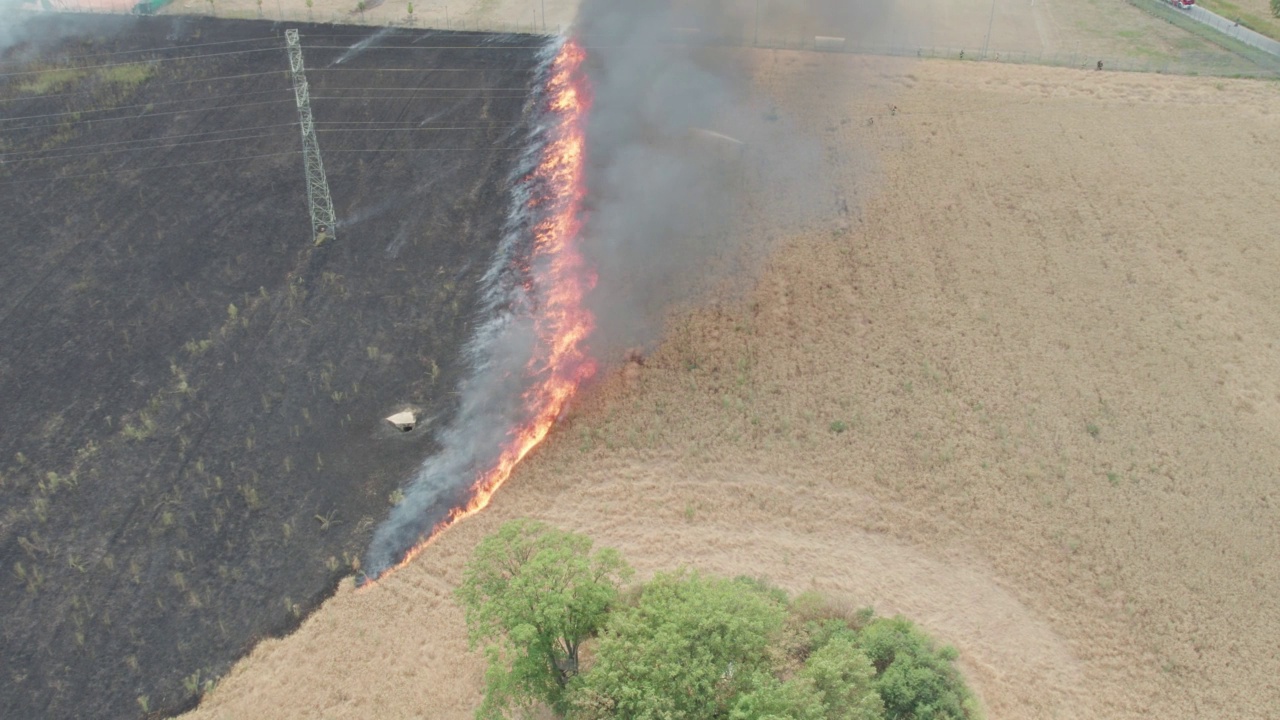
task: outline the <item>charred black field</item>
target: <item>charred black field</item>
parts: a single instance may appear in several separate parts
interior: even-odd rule
[[[403,481],[433,449],[432,429],[451,416],[479,301],[479,281],[492,259],[511,203],[507,191],[527,135],[526,102],[537,64],[539,38],[290,24],[301,32],[316,124],[337,217],[336,238],[315,243],[308,214],[298,119],[284,38],[285,24],[205,19],[61,16],[32,19],[0,60],[0,236],[6,260],[0,268],[0,665],[0,704],[7,718],[131,717],[168,714],[187,707],[258,639],[288,631],[352,572]],[[412,433],[394,430],[382,418],[412,406],[424,420]]]

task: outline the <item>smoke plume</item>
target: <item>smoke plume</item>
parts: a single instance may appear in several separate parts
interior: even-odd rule
[[[743,287],[770,249],[771,237],[780,237],[812,219],[833,216],[837,207],[819,144],[798,130],[794,117],[749,93],[752,51],[733,47],[769,37],[798,39],[840,33],[854,43],[872,36],[881,4],[867,0],[785,1],[583,0],[575,32],[589,52],[588,73],[596,101],[588,125],[588,222],[583,242],[584,252],[600,274],[598,286],[588,302],[598,321],[592,347],[600,358],[615,359],[623,348],[649,344],[657,338],[671,308],[696,301],[731,277]]]

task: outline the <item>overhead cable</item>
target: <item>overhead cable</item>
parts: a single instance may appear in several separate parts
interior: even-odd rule
[[[113,175],[124,172],[147,172],[155,170],[170,169],[208,164],[288,156],[301,154],[301,150],[226,158],[203,161],[137,168],[122,168],[108,171],[68,176],[59,176],[11,181],[0,183],[0,186],[7,186],[59,181]]]

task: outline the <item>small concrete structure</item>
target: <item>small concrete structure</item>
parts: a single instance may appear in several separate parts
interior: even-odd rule
[[[399,430],[403,432],[411,432],[416,426],[417,422],[417,418],[414,412],[406,410],[392,415],[386,418],[386,421]]]

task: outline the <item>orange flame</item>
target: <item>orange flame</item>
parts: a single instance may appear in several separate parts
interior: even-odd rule
[[[594,318],[584,306],[584,298],[596,280],[577,247],[585,192],[585,117],[591,105],[581,68],[586,52],[572,40],[565,42],[552,63],[547,88],[548,106],[554,126],[531,180],[548,191],[530,202],[530,207],[537,206],[541,219],[533,228],[534,240],[529,263],[540,299],[534,318],[536,345],[534,355],[526,367],[529,378],[538,378],[523,396],[526,422],[513,430],[495,465],[476,480],[469,503],[454,509],[398,562],[378,577],[383,577],[408,565],[450,526],[484,509],[521,460],[544,439],[580,385],[594,374],[597,367],[582,346],[594,327]]]

